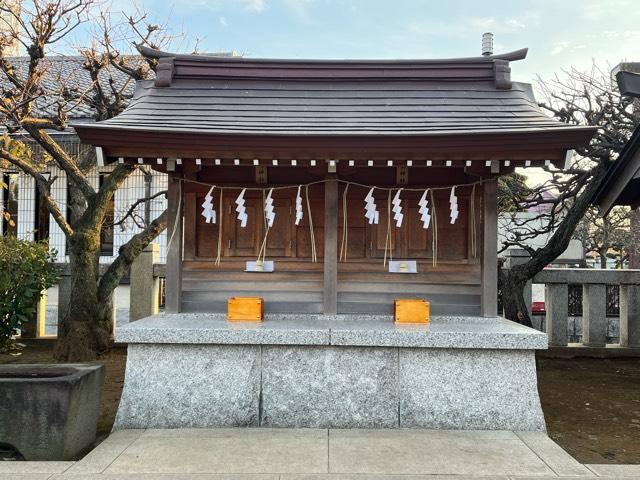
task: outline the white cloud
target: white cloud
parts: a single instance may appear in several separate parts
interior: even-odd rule
[[[561,42],[556,42],[551,51],[551,55],[557,55],[561,53],[566,50],[569,46],[571,42],[565,41],[559,41]]]
[[[598,20],[606,18],[611,18],[621,14],[627,7],[634,8],[638,6],[628,0],[590,0],[583,2],[580,6],[579,11],[581,11],[582,17],[589,20]]]
[[[245,9],[251,11],[258,13],[263,11],[266,7],[266,0],[238,0],[238,2],[242,4]]]
[[[521,31],[526,28],[525,18],[509,18],[497,19],[493,17],[478,17],[469,19],[467,23],[472,29],[479,30],[490,31],[493,33],[512,33]]]
[[[510,18],[512,19],[507,19],[505,22],[505,26],[514,30],[520,30],[526,28],[526,26],[523,22],[518,19],[514,18]]]
[[[224,16],[220,16],[219,18],[219,22],[221,26],[226,27],[228,26],[228,23],[225,17]]]
[[[315,6],[316,0],[282,0],[282,2],[285,6],[300,22],[304,23],[309,24],[313,22],[312,8]]]
[[[261,13],[268,7],[267,0],[180,0],[180,6],[192,9],[206,9],[211,11],[230,10],[234,8],[244,10],[253,13]],[[126,2],[128,0],[117,0]]]
[[[478,18],[471,18],[468,22],[471,26],[475,28],[487,30],[491,29],[495,27],[497,23],[494,17],[480,17]]]

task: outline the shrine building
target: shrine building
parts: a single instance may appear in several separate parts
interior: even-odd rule
[[[229,296],[246,294],[264,297],[266,312],[309,313],[388,313],[399,296],[429,296],[433,313],[496,316],[496,179],[519,168],[552,165],[562,169],[572,149],[587,144],[595,129],[563,124],[546,116],[537,106],[530,85],[512,81],[510,62],[525,58],[526,49],[501,55],[445,60],[276,60],[176,55],[144,49],[143,54],[160,59],[156,79],[139,82],[133,99],[125,112],[107,121],[73,125],[82,141],[96,146],[105,164],[114,162],[143,163],[169,175],[169,233],[173,240],[167,260],[167,310],[175,312],[222,312]],[[264,194],[273,187],[274,218],[262,256],[273,263],[274,273],[245,272],[247,261],[258,259],[268,226],[263,213]],[[404,220],[400,225],[388,217],[389,193],[400,190]],[[426,189],[436,208],[427,229],[421,218],[418,201]],[[408,275],[389,272],[389,259],[415,261],[415,273]],[[365,216],[365,198],[372,185],[379,222],[371,224]],[[211,194],[218,221],[211,223],[201,213],[206,194],[215,186]],[[235,200],[245,187],[246,226],[238,219]],[[450,219],[450,189],[456,185],[458,216],[453,224]],[[302,219],[295,223],[298,186],[303,185]]]
[[[255,427],[491,429],[521,431],[546,429],[536,383],[535,350],[547,347],[547,335],[499,317],[497,310],[497,180],[519,167],[566,166],[574,149],[587,146],[596,128],[563,124],[545,115],[538,107],[530,85],[511,80],[511,63],[526,58],[526,49],[500,55],[438,60],[281,60],[178,55],[143,48],[141,54],[159,60],[155,80],[139,81],[132,101],[122,113],[106,121],[73,125],[82,142],[94,146],[100,164],[144,164],[168,175],[168,220],[166,274],[166,311],[116,329],[115,340],[129,344],[124,388],[114,428]],[[262,297],[266,314],[263,322],[241,323],[227,321],[227,303],[230,297]],[[394,300],[420,299],[430,302],[431,323],[416,325],[393,324]]]

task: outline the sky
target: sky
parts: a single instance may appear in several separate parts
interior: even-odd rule
[[[164,0],[140,0],[136,3],[175,33],[184,32],[189,39],[176,43],[174,49],[189,53],[195,38],[200,38],[200,51],[211,52],[234,50],[248,57],[316,58],[445,58],[480,55],[482,33],[489,31],[495,34],[495,53],[501,53],[528,47],[529,54],[526,60],[512,64],[512,76],[515,80],[531,82],[539,75],[546,78],[571,66],[586,70],[594,61],[603,66],[614,66],[621,61],[640,61],[640,8],[632,0],[483,0]],[[113,0],[110,9],[115,12],[131,12],[136,4],[130,0]]]

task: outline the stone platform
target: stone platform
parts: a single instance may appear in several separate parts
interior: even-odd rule
[[[0,462],[0,478],[8,480],[342,480],[522,480],[580,479],[619,480],[623,478],[640,479],[640,465],[582,465],[541,432],[409,430],[348,430],[237,428],[233,429],[128,430],[114,432],[94,450],[78,462]]]
[[[114,429],[259,426],[264,427],[369,428],[421,428],[442,429],[543,431],[545,427],[537,390],[534,351],[547,346],[547,335],[500,318],[456,317],[433,318],[428,326],[396,326],[389,317],[375,316],[271,315],[261,324],[229,322],[220,314],[174,314],[149,317],[117,329],[115,341],[129,343],[125,383]]]

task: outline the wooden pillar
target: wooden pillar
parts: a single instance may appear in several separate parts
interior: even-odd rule
[[[481,297],[481,315],[485,317],[493,317],[497,316],[497,179],[492,179],[483,183],[483,210],[482,219],[483,231],[482,254]]]
[[[337,267],[338,245],[337,239],[338,233],[337,229],[338,225],[338,188],[337,175],[331,174],[327,177],[327,181],[324,185],[324,212],[325,216],[324,223],[324,305],[323,310],[325,314],[337,314]]]
[[[166,278],[165,309],[167,313],[178,313],[181,309],[182,269],[183,233],[183,223],[181,193],[181,182],[175,176],[170,176],[168,184],[168,206],[167,229],[167,241],[171,242],[168,249],[166,259]]]

